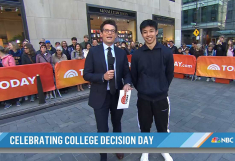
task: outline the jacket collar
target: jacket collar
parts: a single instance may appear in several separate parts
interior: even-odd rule
[[[158,41],[152,50],[161,48],[160,42],[159,44]],[[144,44],[142,48],[143,52],[144,51],[150,50],[146,44]]]

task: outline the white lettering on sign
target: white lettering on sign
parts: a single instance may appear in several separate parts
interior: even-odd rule
[[[24,78],[20,79],[22,80],[14,79],[13,79],[9,81],[1,81],[0,84],[0,89],[8,89],[10,87],[14,88],[17,87],[26,85],[30,85],[32,84],[33,86],[36,77],[34,76],[35,77],[30,78],[32,77]]]
[[[193,66],[192,65],[184,64],[181,62],[177,62],[177,60],[174,64],[174,66],[182,67],[187,68],[192,68]]]
[[[80,69],[79,71],[81,72],[81,76],[83,76],[83,73],[84,69]]]

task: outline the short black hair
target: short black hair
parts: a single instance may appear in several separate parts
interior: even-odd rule
[[[73,37],[72,36],[71,41],[76,40],[77,42],[77,38],[76,37]]]
[[[106,20],[101,24],[100,29],[100,31],[103,32],[103,27],[107,24],[111,25],[115,27],[115,31],[117,34],[117,26],[115,21],[113,20]]]
[[[193,41],[193,44],[197,44],[196,40],[194,43]]]
[[[121,44],[125,44],[126,46],[126,42],[124,41],[123,40]]]
[[[60,42],[55,42],[55,46],[57,44],[60,44]]]
[[[148,19],[149,20],[144,20],[140,25],[140,31],[142,34],[142,30],[147,27],[150,26],[150,27],[154,27],[156,31],[157,29],[158,31],[158,25],[156,21]]]

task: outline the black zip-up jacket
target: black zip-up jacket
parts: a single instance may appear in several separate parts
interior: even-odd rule
[[[168,47],[172,50],[173,54],[177,54],[178,52],[178,51],[177,47],[173,45],[172,47]]]
[[[27,54],[23,53],[21,60],[22,59],[22,65],[24,65],[24,64],[33,64],[33,63],[36,63],[36,55],[33,56],[32,55],[29,55],[29,56]],[[29,56],[31,57],[32,61],[30,60]],[[33,62],[32,62],[33,61]]]
[[[151,50],[145,45],[137,50],[136,50],[132,56],[131,68],[132,82],[138,92],[138,97],[151,101],[157,101],[166,98],[168,95],[168,90],[174,75],[174,63],[172,50],[167,47],[164,46],[159,43],[157,43],[153,49],[154,50]]]

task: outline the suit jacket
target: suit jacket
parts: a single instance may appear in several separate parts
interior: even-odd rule
[[[107,91],[107,81],[103,80],[103,76],[107,71],[106,63],[105,58],[103,44],[97,46],[90,49],[85,62],[84,75],[84,79],[92,83],[91,86],[89,100],[89,105],[94,108],[97,109],[101,108],[105,100]],[[120,90],[123,88],[124,84],[131,83],[131,78],[127,57],[125,51],[119,48],[114,46],[115,57],[116,63],[116,85],[118,90]]]

